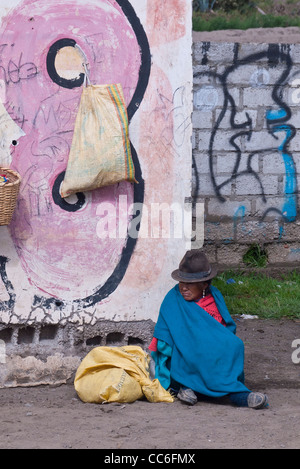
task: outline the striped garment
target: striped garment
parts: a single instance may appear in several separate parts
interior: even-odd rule
[[[133,163],[131,153],[130,143],[128,135],[128,120],[127,109],[125,104],[122,90],[119,84],[113,84],[107,86],[108,92],[115,107],[116,113],[121,127],[124,149],[124,154],[126,158],[126,165],[127,171],[126,176],[126,180],[135,181],[135,172]]]

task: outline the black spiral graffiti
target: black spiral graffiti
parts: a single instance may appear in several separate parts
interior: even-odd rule
[[[222,108],[211,131],[208,150],[210,175],[215,194],[220,202],[224,203],[226,199],[222,194],[222,189],[240,176],[246,175],[254,177],[259,184],[261,199],[266,203],[267,199],[260,174],[253,169],[252,162],[254,155],[263,155],[275,151],[280,151],[283,159],[286,170],[285,202],[282,210],[275,207],[268,207],[262,215],[262,220],[272,211],[288,222],[294,221],[297,214],[297,184],[295,163],[292,155],[289,151],[289,144],[296,134],[296,128],[288,122],[292,115],[290,106],[283,100],[283,90],[290,76],[293,65],[288,48],[284,49],[277,44],[270,44],[267,50],[252,54],[242,59],[238,58],[239,45],[235,43],[232,65],[226,67],[222,74],[211,72],[199,72],[194,76],[208,75],[217,80],[222,88],[224,100]],[[274,138],[274,146],[257,150],[248,154],[246,164],[246,169],[241,170],[242,151],[239,140],[242,136],[250,142],[253,132],[253,123],[249,113],[245,112],[246,119],[241,123],[237,123],[236,118],[238,112],[237,105],[230,91],[230,74],[249,64],[256,64],[261,61],[267,61],[268,67],[275,68],[280,64],[282,72],[272,88],[271,94],[274,105],[271,109],[266,109],[265,117],[268,131]],[[231,152],[236,156],[230,177],[219,183],[214,164],[215,146],[223,119],[228,111],[230,115],[230,130],[234,132],[229,141]],[[207,55],[211,43],[203,43],[203,63],[207,64],[208,60]],[[283,144],[278,146],[276,133],[280,131],[286,134]]]

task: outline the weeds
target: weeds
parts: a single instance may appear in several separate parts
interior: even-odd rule
[[[261,267],[261,268],[266,266],[268,262],[268,256],[266,251],[260,245],[256,244],[252,244],[245,254],[244,253],[243,260],[244,264],[250,267]]]
[[[193,29],[196,31],[207,31],[231,29],[237,29],[244,30],[252,28],[263,28],[286,27],[294,26],[295,27],[300,27],[300,6],[297,0],[288,0],[279,4],[275,4],[270,0],[251,1],[239,0],[217,0],[214,2],[207,0],[194,0],[193,4],[194,8],[193,17]]]
[[[247,274],[227,271],[214,279],[213,283],[222,293],[228,308],[232,315],[239,315],[244,314],[255,315],[260,318],[269,319],[279,319],[283,317],[291,319],[300,318],[300,273],[294,272],[285,275],[280,278],[276,278],[256,273]]]
[[[234,29],[245,30],[253,28],[263,28],[286,27],[292,27],[290,26],[300,27],[300,18],[298,17],[264,15],[260,15],[255,13],[248,15],[243,15],[237,12],[231,14],[219,13],[218,15],[204,14],[193,14],[193,31],[208,31]]]

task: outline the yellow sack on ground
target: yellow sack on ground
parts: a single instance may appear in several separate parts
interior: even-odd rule
[[[123,347],[97,347],[90,351],[82,361],[76,372],[74,383],[75,389],[80,399],[85,402],[95,403],[116,402],[133,402],[145,396],[149,402],[173,402],[173,398],[170,393],[163,388],[157,379],[151,380],[149,376],[149,356],[139,346],[125,346]]]
[[[60,193],[63,198],[77,192],[83,192],[110,185],[123,181],[135,182],[135,174],[128,132],[128,117],[122,87],[119,83],[110,85],[89,85],[83,88],[80,104],[75,123],[73,138],[70,150],[66,172],[61,186]]]

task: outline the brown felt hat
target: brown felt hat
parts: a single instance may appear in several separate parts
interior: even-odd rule
[[[179,269],[173,271],[171,275],[173,279],[180,282],[193,283],[200,282],[204,282],[211,279],[217,275],[217,269],[211,266],[206,256],[203,252],[198,249],[194,249],[187,251],[185,255],[181,261],[179,265]]]

